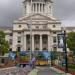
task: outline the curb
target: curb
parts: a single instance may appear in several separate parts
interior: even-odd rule
[[[73,75],[69,73],[66,73],[63,71],[57,69],[53,67],[50,67],[50,69],[51,69],[62,75]]]
[[[37,69],[33,69],[28,75],[37,75],[38,70]]]

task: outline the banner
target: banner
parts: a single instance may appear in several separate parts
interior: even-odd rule
[[[57,35],[58,41],[58,48],[64,48],[64,34],[59,34]]]

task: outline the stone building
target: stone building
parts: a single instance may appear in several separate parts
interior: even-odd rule
[[[32,0],[32,3],[31,0],[24,0],[23,4],[24,6],[24,11],[25,9],[24,13],[25,12],[24,16],[13,22],[13,49],[12,47],[13,51],[19,50],[22,51],[30,50],[31,48],[31,42],[32,44],[32,51],[36,50],[43,51],[41,50],[46,50],[50,51],[53,50],[57,50],[59,51],[62,50],[57,47],[57,34],[60,33],[61,33],[61,23],[58,19],[53,16],[53,11],[52,13],[53,7],[53,2],[50,0]],[[32,43],[30,40],[30,35],[32,38]],[[32,32],[31,34],[30,29],[30,27]]]
[[[53,14],[53,1],[51,0],[32,0],[32,3],[31,0],[25,0],[23,1],[24,9],[24,16],[13,22],[13,26],[12,28],[6,27],[0,27],[0,30],[3,30],[6,34],[6,40],[9,41],[10,46],[10,50],[11,49],[14,51],[27,51],[31,49],[32,47],[32,51],[36,51],[37,50],[41,51],[45,50],[49,51],[53,50],[58,51],[62,51],[62,49],[60,48],[58,48],[58,43],[57,34],[61,33],[62,29],[61,25],[61,21],[54,17]],[[65,28],[67,33],[73,31],[75,31],[75,27],[67,27]],[[31,37],[31,41],[30,39]]]

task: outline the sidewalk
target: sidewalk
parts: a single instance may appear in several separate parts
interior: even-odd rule
[[[68,73],[66,73],[63,71],[57,69],[53,67],[51,67],[47,69],[42,69],[41,71],[40,67],[36,67],[38,68],[32,70],[28,75],[48,75],[46,74],[51,75],[72,75]]]
[[[63,71],[57,69],[53,67],[50,67],[50,69],[51,69],[62,75],[73,75],[69,73],[66,73]]]

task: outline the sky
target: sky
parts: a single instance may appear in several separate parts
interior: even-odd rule
[[[18,19],[18,18],[22,17],[23,13],[23,6],[22,1],[24,0],[0,0],[0,26],[12,26],[13,21]],[[75,0],[53,0],[54,4],[52,5],[54,5],[53,9],[53,13],[55,17],[59,19],[62,23],[62,26],[75,26]]]

